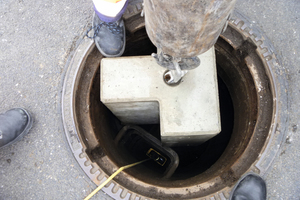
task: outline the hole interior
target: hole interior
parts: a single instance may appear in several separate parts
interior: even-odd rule
[[[116,179],[120,184],[133,191],[149,196],[148,192],[143,190],[143,186],[137,186],[125,178],[133,177],[145,183],[156,186],[163,187],[186,187],[204,183],[207,181],[220,178],[219,184],[214,186],[209,193],[232,185],[250,166],[256,159],[266,139],[266,134],[259,136],[262,142],[256,146],[252,153],[239,170],[233,171],[232,167],[245,151],[248,146],[253,134],[258,117],[258,99],[253,79],[248,68],[240,54],[236,54],[234,49],[223,39],[221,37],[215,45],[218,76],[219,94],[221,114],[222,132],[215,137],[201,145],[189,147],[179,147],[173,148],[179,155],[180,163],[172,178],[167,180],[163,180],[161,172],[154,167],[146,163],[126,171],[126,176]],[[86,151],[91,160],[99,165],[102,170],[108,174],[112,174],[112,169],[109,163],[112,163],[119,167],[137,161],[127,151],[119,147],[116,147],[113,141],[116,135],[123,125],[119,121],[100,101],[100,80],[99,59],[101,56],[95,47],[88,57],[85,64],[86,68],[93,66],[98,67],[98,72],[80,77],[79,83],[90,82],[86,80],[92,78],[92,83],[85,85],[80,83],[76,93],[75,106],[78,125],[80,122],[92,126],[92,130],[83,126],[78,126],[81,138],[86,147]],[[157,50],[147,37],[145,30],[141,29],[138,37],[131,35],[132,41],[129,36],[124,56],[149,55]],[[159,125],[142,125],[141,127],[159,139],[160,138]],[[86,104],[90,105],[88,111],[81,109]],[[81,94],[80,90],[85,90],[85,96]],[[207,194],[208,192],[202,191],[201,196]]]

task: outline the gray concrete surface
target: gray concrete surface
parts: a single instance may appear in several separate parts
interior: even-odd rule
[[[76,45],[75,41],[84,33],[92,18],[92,7],[91,0],[71,0],[67,1],[51,0],[39,1],[17,0],[0,0],[0,113],[12,107],[24,107],[31,111],[35,120],[34,126],[28,135],[21,141],[0,151],[0,199],[83,199],[95,186],[85,175],[78,166],[67,145],[61,124],[59,108],[59,99],[61,88],[61,80],[65,64],[69,54]],[[284,145],[280,153],[266,177],[268,188],[268,199],[300,199],[300,186],[299,182],[300,172],[300,155],[299,150],[300,142],[299,129],[300,103],[299,98],[300,72],[299,59],[300,47],[300,0],[238,0],[236,7],[248,16],[254,24],[262,29],[271,40],[282,59],[283,66],[288,70],[289,94],[289,133],[290,139]],[[95,199],[111,199],[100,192]]]
[[[15,1],[9,0],[0,0],[0,113],[12,107],[23,107],[28,109],[32,114],[35,120],[32,130],[21,142],[1,150],[0,155],[0,199],[82,199],[91,192],[94,186],[77,165],[67,145],[61,124],[59,109],[59,97],[61,89],[61,78],[68,55],[78,37],[84,32],[92,16],[92,1],[75,0],[65,1],[53,0],[37,1],[19,0]],[[102,195],[98,195],[99,198],[104,199]]]
[[[111,58],[106,58],[101,61],[101,92],[100,97],[105,106],[110,109],[119,120],[125,124],[160,124],[160,135],[162,143],[169,145],[179,144],[183,145],[194,142],[204,142],[215,136],[221,131],[221,127],[217,75],[215,57],[215,50],[212,48],[199,56],[201,63],[206,68],[195,68],[192,73],[185,74],[186,80],[177,87],[168,87],[158,74],[164,74],[166,69],[157,64],[155,60],[152,56],[131,57]],[[191,99],[196,99],[200,96],[205,97],[205,101],[191,101]],[[122,65],[122,73],[119,73]],[[201,112],[195,112],[195,110],[201,110]],[[137,85],[139,87],[131,87]]]

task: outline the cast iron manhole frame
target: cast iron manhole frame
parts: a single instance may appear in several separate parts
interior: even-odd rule
[[[280,62],[276,55],[275,50],[271,43],[263,33],[258,28],[253,26],[247,18],[235,10],[233,13],[229,22],[229,26],[239,31],[244,37],[248,38],[257,45],[257,52],[260,56],[266,68],[266,72],[271,82],[270,88],[273,94],[273,116],[271,126],[269,129],[269,135],[261,152],[257,159],[251,166],[248,171],[253,171],[264,176],[278,153],[286,137],[287,129],[287,123],[288,117],[286,112],[288,108],[288,100],[286,76],[285,70],[281,67]],[[77,128],[74,113],[75,108],[74,101],[74,93],[77,86],[76,83],[77,76],[82,68],[83,62],[95,47],[94,42],[87,38],[83,38],[75,51],[71,56],[67,65],[67,70],[65,75],[63,89],[61,99],[61,108],[63,125],[67,140],[74,156],[80,166],[90,179],[97,185],[101,184],[108,176],[105,172],[100,169],[96,164],[92,162],[86,153],[83,148]],[[102,190],[114,199],[152,199],[130,191],[112,180],[108,186]],[[227,199],[233,186],[228,186],[223,189],[200,199],[204,199],[207,197],[210,199]],[[140,4],[129,6],[128,11],[124,14],[125,21],[139,13],[142,8]],[[144,23],[132,23],[129,28],[136,28],[143,27]],[[87,105],[86,110],[90,109]]]

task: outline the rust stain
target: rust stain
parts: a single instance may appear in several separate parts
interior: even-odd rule
[[[197,43],[197,42],[200,38],[200,37],[202,34],[204,30],[205,25],[206,27],[207,20],[210,14],[206,14],[203,22],[204,22],[199,32],[198,31],[198,35],[197,35],[195,40],[193,44],[190,48],[189,53],[191,53],[195,47]],[[212,8],[215,1],[216,0],[211,1],[211,2],[209,6],[209,10],[210,9]]]

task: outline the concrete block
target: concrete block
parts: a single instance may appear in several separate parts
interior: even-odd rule
[[[188,72],[183,78],[181,83],[176,86],[169,86],[163,80],[163,74],[167,70],[157,64],[154,58],[150,56],[125,57],[115,58],[103,58],[101,64],[101,100],[123,123],[130,124],[149,124],[160,123],[161,133],[161,138],[163,143],[170,146],[177,145],[190,145],[202,143],[216,135],[221,131],[219,104],[216,68],[214,47],[205,53],[199,56],[201,63],[199,67]]]

